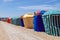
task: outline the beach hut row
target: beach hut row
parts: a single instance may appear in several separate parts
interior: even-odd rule
[[[45,11],[47,10],[44,10],[40,11],[34,12],[34,14],[32,13],[28,13],[24,15],[19,17],[10,18],[9,17],[7,22],[15,25],[19,25],[19,26],[31,29],[32,29],[33,27],[34,31],[40,32],[44,32],[50,35],[56,36],[60,36],[60,11],[58,10],[51,10]]]
[[[7,22],[7,19],[9,18],[5,17],[6,18],[1,17],[0,20],[1,21]]]

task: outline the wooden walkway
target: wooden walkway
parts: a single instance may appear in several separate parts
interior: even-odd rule
[[[0,40],[60,40],[60,37],[51,36],[43,32],[36,32],[32,29],[27,29],[23,27],[12,25],[14,24],[5,23],[7,22],[1,22],[0,20]]]

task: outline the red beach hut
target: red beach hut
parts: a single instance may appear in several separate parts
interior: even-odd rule
[[[11,18],[8,18],[7,21],[9,23],[11,23]]]

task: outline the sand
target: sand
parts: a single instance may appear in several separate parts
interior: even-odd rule
[[[20,26],[12,25],[14,24],[8,24],[10,23],[0,21],[0,40],[60,40],[60,37],[54,36],[49,35],[43,32],[37,32],[32,29],[28,29]]]

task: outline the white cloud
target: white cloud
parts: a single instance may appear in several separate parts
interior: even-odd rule
[[[29,10],[48,10],[52,9],[53,10],[60,10],[59,6],[60,8],[60,5],[58,4],[54,5],[45,5],[33,6],[28,6],[22,7],[18,7],[18,9]]]
[[[5,2],[12,2],[14,0],[2,0]]]
[[[44,3],[49,3],[58,1],[60,0],[50,0]]]
[[[56,7],[60,7],[60,4],[55,4],[54,6]]]

